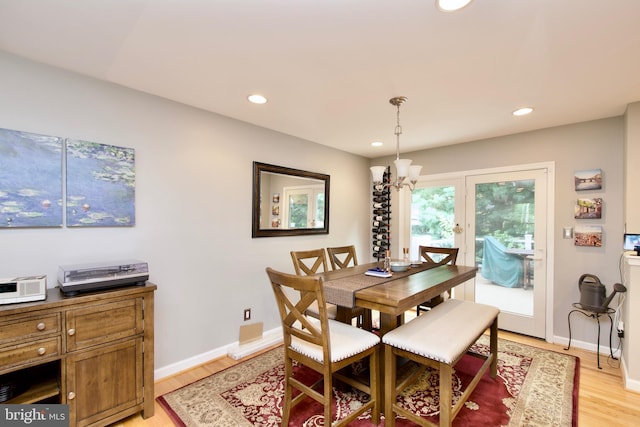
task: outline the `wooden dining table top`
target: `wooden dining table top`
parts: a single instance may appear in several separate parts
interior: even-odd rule
[[[475,277],[478,268],[458,265],[441,265],[397,278],[391,277],[386,282],[355,291],[355,306],[367,308],[390,314],[398,315],[409,309]],[[325,282],[338,279],[344,280],[351,276],[357,276],[365,273],[368,269],[377,267],[378,263],[370,263],[344,269],[325,272],[320,274]]]

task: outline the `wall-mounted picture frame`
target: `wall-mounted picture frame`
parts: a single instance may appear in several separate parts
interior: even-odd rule
[[[66,158],[67,162],[66,175],[66,226],[71,227],[119,227],[135,225],[135,149],[78,140],[66,139]]]
[[[602,214],[603,198],[579,198],[576,203],[575,208],[574,219],[602,219]]]
[[[602,169],[590,169],[588,170],[582,170],[575,172],[574,177],[575,191],[598,190],[602,189],[603,180],[602,175]]]
[[[0,129],[0,228],[63,227],[63,185],[62,180],[63,138],[8,129]]]
[[[576,225],[574,233],[574,245],[577,246],[602,247],[602,227],[597,225]]]

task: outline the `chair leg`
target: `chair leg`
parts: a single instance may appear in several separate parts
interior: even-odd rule
[[[333,395],[332,386],[332,380],[331,373],[325,373],[324,378],[324,414],[324,425],[329,426],[333,425],[332,408]]]
[[[372,421],[374,425],[379,425],[381,406],[381,392],[380,388],[381,381],[379,377],[380,369],[380,349],[378,345],[374,352],[369,357],[370,383],[370,398],[374,400],[374,405],[372,409]]]
[[[292,395],[292,387],[289,378],[291,378],[293,372],[292,363],[291,359],[285,355],[285,370],[284,399],[282,411],[282,421],[281,426],[285,427],[289,425],[289,419],[291,411]]]
[[[385,396],[384,408],[385,422],[385,427],[395,427],[395,414],[393,410],[393,406],[396,401],[396,357],[393,351],[393,347],[388,345],[384,345],[384,354],[385,362],[384,360],[385,374],[384,382]]]

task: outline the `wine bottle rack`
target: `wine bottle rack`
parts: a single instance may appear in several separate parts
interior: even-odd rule
[[[372,198],[372,241],[373,257],[378,261],[385,258],[386,251],[390,249],[390,229],[391,213],[390,182],[390,167],[387,167],[383,176],[383,184],[373,185]]]

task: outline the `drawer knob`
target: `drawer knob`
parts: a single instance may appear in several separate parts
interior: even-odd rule
[[[46,352],[46,348],[44,347],[39,347],[37,351],[38,355],[42,355],[41,356],[45,354]]]
[[[71,336],[75,335],[75,331],[76,332],[74,328],[70,328],[68,331],[68,335]]]
[[[68,394],[68,398],[69,400],[73,400],[76,396],[77,395],[73,392],[69,392]]]
[[[46,326],[44,322],[41,322],[36,325],[38,326],[36,326],[39,331],[41,331],[45,330]]]

